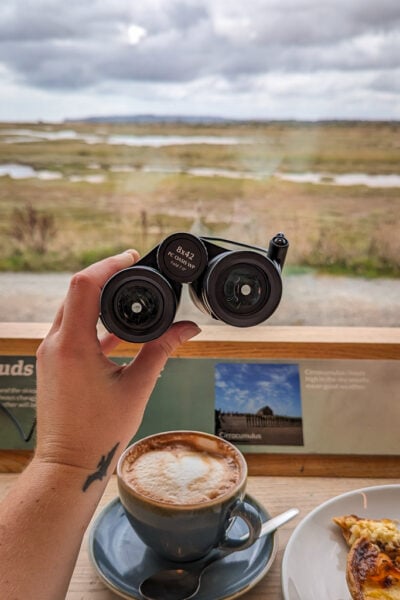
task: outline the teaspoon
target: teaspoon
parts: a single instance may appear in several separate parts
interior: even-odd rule
[[[229,554],[218,552],[211,555],[207,561],[202,563],[199,569],[189,570],[181,568],[160,570],[144,580],[139,586],[139,590],[144,600],[187,600],[196,595],[199,589],[202,575],[207,568],[216,561]],[[292,508],[266,521],[262,526],[259,538],[274,532],[277,528],[295,517],[300,511],[296,508]],[[245,540],[246,535],[242,536]]]

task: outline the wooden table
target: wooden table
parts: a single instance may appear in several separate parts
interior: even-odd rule
[[[247,600],[283,600],[280,581],[282,557],[287,542],[296,525],[314,508],[331,497],[362,487],[395,483],[399,483],[399,479],[379,478],[347,478],[252,476],[248,482],[248,492],[264,505],[272,516],[291,507],[296,507],[300,509],[300,515],[281,528],[278,533],[279,549],[276,559],[271,569],[261,582],[243,596]],[[99,578],[89,559],[88,550],[88,531],[84,539],[66,600],[115,600],[119,598],[105,586]],[[115,475],[111,480],[99,505],[96,514],[117,495]],[[0,499],[4,496],[9,488],[19,475],[15,474],[0,474]]]

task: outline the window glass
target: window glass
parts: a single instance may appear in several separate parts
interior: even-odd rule
[[[400,326],[400,166],[400,13],[397,1],[353,0],[326,2],[314,0],[176,0],[65,2],[61,0],[13,0],[0,4],[0,321],[51,321],[66,290],[71,273],[100,258],[135,246],[143,255],[173,232],[183,231],[266,247],[273,235],[282,231],[291,243],[283,271],[283,298],[268,325]],[[202,323],[215,322],[192,305],[185,287],[179,314]]]

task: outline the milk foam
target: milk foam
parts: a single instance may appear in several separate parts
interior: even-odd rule
[[[239,467],[231,457],[195,450],[188,446],[175,444],[167,448],[154,449],[141,455],[128,467],[124,477],[126,482],[140,493],[154,500],[177,504],[194,504],[209,501],[223,494],[235,485],[239,476]]]

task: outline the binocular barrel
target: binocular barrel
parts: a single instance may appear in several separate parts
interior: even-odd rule
[[[283,233],[279,233],[270,240],[268,250],[224,240],[225,244],[247,248],[231,250],[214,243],[218,239],[195,236],[189,233],[175,233],[166,238],[132,267],[118,272],[107,281],[102,291],[100,303],[100,316],[106,328],[120,338],[132,342],[146,342],[157,338],[169,328],[174,320],[179,304],[183,283],[188,284],[190,297],[197,308],[214,318],[227,324],[239,327],[255,326],[270,317],[279,304],[282,293],[281,273],[289,244]]]

